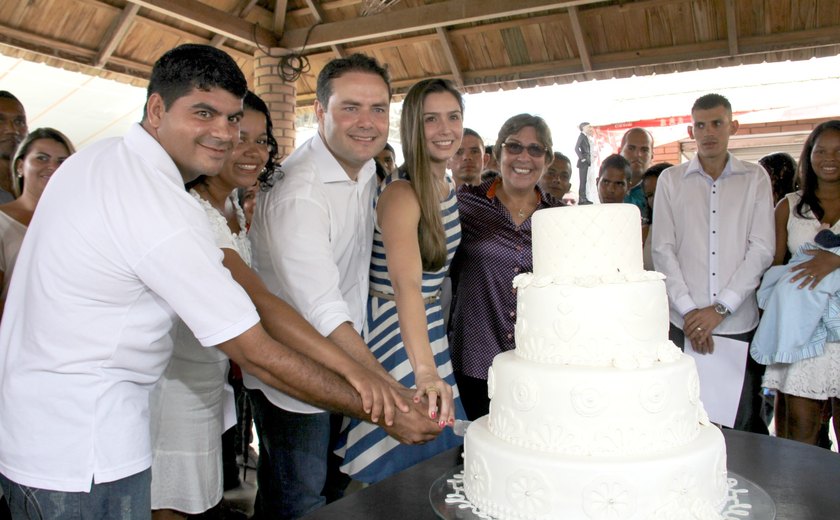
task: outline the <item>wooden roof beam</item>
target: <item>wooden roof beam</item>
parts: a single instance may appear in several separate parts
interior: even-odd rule
[[[479,3],[472,0],[452,0],[447,2],[422,5],[418,7],[384,12],[377,15],[321,24],[315,27],[309,36],[308,47],[327,46],[394,36],[413,31],[427,31],[452,25],[479,22],[505,17],[526,15],[536,12],[565,9],[571,6],[600,3],[604,0],[576,0],[562,1],[540,0],[520,0],[513,2],[506,0],[485,0]],[[280,46],[289,49],[300,50],[307,36],[308,28],[302,28],[288,31],[279,42]]]
[[[592,69],[591,60],[589,50],[584,39],[577,8],[576,6],[571,6],[568,10],[573,33],[581,62],[584,71],[589,73]]]
[[[284,34],[287,11],[288,0],[276,0],[273,23],[274,33],[280,35]]]
[[[312,14],[316,20],[316,24],[323,24],[326,20],[324,12],[319,3],[314,0],[305,0]],[[343,47],[337,44],[332,44],[330,47],[334,55],[339,58],[344,58],[347,54]]]
[[[125,5],[116,21],[112,24],[104,38],[94,62],[93,66],[101,69],[110,58],[117,47],[123,40],[128,32],[140,8],[139,5],[130,3]]]
[[[727,38],[730,56],[735,56],[739,54],[738,38],[737,31],[737,20],[735,6],[735,0],[726,0],[725,3],[726,21],[727,31]]]
[[[244,18],[256,5],[258,0],[240,0],[239,4],[232,14],[240,18]],[[215,34],[210,41],[210,45],[214,47],[219,48],[226,42],[228,38],[220,34]]]
[[[72,44],[58,41],[18,29],[0,24],[0,43],[13,47],[36,53],[70,63],[92,68],[98,52]],[[150,74],[152,67],[149,65],[113,56],[106,63],[115,67],[104,67],[100,70],[105,70],[132,78],[140,78],[147,79]],[[95,76],[94,70],[90,72]]]
[[[184,22],[224,36],[233,40],[250,45],[258,44],[268,48],[277,46],[277,40],[272,32],[260,26],[215,8],[196,0],[128,0],[130,2]]]
[[[728,40],[716,40],[707,42],[693,44],[618,52],[592,56],[593,72],[617,70],[645,66],[666,65],[729,58]],[[840,45],[840,34],[835,26],[816,29],[742,38],[739,47],[741,56],[791,50],[807,49],[821,46]],[[464,78],[467,87],[523,80],[556,77],[573,74],[579,74],[583,72],[579,62],[573,59],[555,61],[464,72]]]
[[[459,66],[455,56],[451,41],[446,30],[446,29],[437,26],[436,31],[440,43],[456,84],[459,89],[463,89],[464,85],[463,77]]]

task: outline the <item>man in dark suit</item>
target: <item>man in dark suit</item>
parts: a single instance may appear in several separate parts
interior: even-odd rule
[[[583,122],[579,125],[580,133],[575,147],[575,151],[578,157],[577,166],[579,173],[579,204],[587,204],[591,202],[586,199],[586,192],[587,172],[591,164],[591,150],[588,136],[592,134],[592,126],[587,122]]]

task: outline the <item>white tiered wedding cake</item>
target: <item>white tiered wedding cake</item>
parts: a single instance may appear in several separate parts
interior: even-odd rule
[[[489,374],[490,414],[471,424],[465,438],[464,490],[468,499],[483,512],[500,519],[669,519],[718,519],[728,493],[724,436],[709,421],[699,397],[699,381],[694,362],[668,340],[668,306],[662,274],[643,270],[639,211],[626,203],[540,210],[533,215],[533,274],[518,275],[513,282],[518,291],[516,349],[496,356]]]

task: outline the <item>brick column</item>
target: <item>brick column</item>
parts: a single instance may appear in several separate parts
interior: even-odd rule
[[[277,73],[278,58],[269,56],[258,49],[254,55],[255,59],[254,68],[254,91],[268,106],[271,113],[274,130],[274,136],[278,144],[278,159],[283,160],[294,150],[296,132],[295,127],[296,85],[285,82]]]

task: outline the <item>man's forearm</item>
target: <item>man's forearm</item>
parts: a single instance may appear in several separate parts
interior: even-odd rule
[[[391,381],[395,381],[374,356],[362,339],[358,332],[354,329],[350,323],[345,322],[338,326],[333,332],[328,335],[329,339],[347,353],[352,358],[369,370]]]
[[[360,396],[341,376],[303,355],[270,338],[260,325],[256,325],[238,337],[219,345],[220,349],[245,370],[267,384],[298,399],[316,406],[364,420],[369,420],[368,415],[364,412]]]

